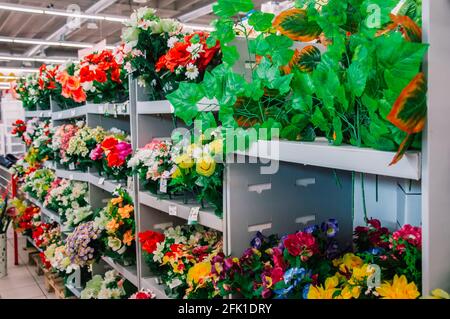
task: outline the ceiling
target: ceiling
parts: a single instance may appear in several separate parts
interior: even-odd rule
[[[107,3],[102,10],[94,12],[98,14],[107,14],[121,16],[129,16],[134,9],[144,6],[156,8],[159,16],[175,18],[215,2],[214,0],[148,0],[144,3],[137,3],[133,0],[31,0],[0,0],[0,2],[65,10],[72,4],[78,5],[82,12],[86,12],[92,6],[101,3]],[[68,17],[16,12],[0,9],[0,36],[40,39],[45,39],[66,24]],[[90,43],[96,43],[104,39],[111,45],[118,43],[120,39],[122,24],[117,22],[100,21],[96,20],[97,29],[88,28],[88,23],[83,23],[80,28],[67,32],[64,36],[51,39],[56,41],[60,40]],[[40,47],[36,52],[29,51],[37,46],[33,44],[21,44],[0,42],[0,54],[7,55],[31,55],[44,55],[50,57],[77,56],[77,49],[71,48]],[[216,17],[212,14],[207,14],[190,21],[188,23],[207,25]],[[13,67],[22,66],[34,66],[29,63],[2,61],[0,66],[9,66]],[[257,0],[253,2],[259,6],[268,0]]]

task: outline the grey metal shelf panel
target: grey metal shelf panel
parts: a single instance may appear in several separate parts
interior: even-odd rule
[[[174,108],[172,104],[167,100],[160,100],[158,101],[137,101],[137,114],[147,115],[156,114],[174,114]],[[209,100],[201,100],[198,105],[200,112],[209,111],[218,111],[219,109],[216,102]]]
[[[161,199],[156,196],[144,191],[140,191],[138,197],[141,204],[157,209],[168,214],[172,211],[176,211],[175,216],[183,219],[188,220],[190,213],[191,209],[200,205],[196,204],[185,204],[180,201],[174,200]],[[214,212],[211,208],[211,210],[200,210],[198,216],[198,224],[203,225],[203,226],[223,232],[224,227],[223,224],[224,222],[222,218],[214,214]]]
[[[89,174],[85,172],[78,171],[74,171],[62,169],[55,169],[55,173],[58,177],[66,179],[80,181],[85,182],[89,182]]]
[[[50,115],[52,115],[52,120],[56,121],[59,120],[63,120],[79,118],[87,115],[88,105],[83,105],[81,106],[65,110],[54,112]]]
[[[104,256],[101,256],[102,260],[115,270],[134,285],[138,288],[138,281],[136,265],[127,267],[119,264],[115,262],[112,258]]]
[[[121,185],[121,184],[111,180],[108,180],[102,177],[95,173],[91,173],[87,174],[89,175],[88,179],[90,184],[94,185],[110,193],[113,193],[117,187]]]
[[[52,113],[51,110],[38,110],[36,111],[25,111],[25,118],[50,118],[52,117]]]
[[[337,146],[330,145],[325,139],[319,139],[313,142],[271,141],[259,141],[253,144],[249,150],[245,151],[236,151],[237,154],[273,160],[342,170],[359,172],[371,174],[418,180],[421,180],[421,152],[417,151],[413,151],[407,152],[402,160],[394,165],[388,166],[396,152],[377,151],[373,149],[356,147],[347,145]],[[275,146],[278,142],[279,147]]]
[[[85,106],[87,106],[87,113],[92,114],[107,115],[105,114],[114,115],[129,115],[129,101],[127,101],[123,103],[114,104],[110,103],[94,104],[89,103]]]

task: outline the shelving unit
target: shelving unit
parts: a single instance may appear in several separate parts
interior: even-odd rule
[[[137,271],[135,266],[123,266],[119,264],[109,257],[103,256],[102,255],[102,260],[106,263],[112,268],[114,269],[130,282],[137,287],[139,286],[139,280],[137,276]]]

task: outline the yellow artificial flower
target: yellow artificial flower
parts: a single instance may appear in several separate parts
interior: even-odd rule
[[[194,265],[194,266],[190,268],[187,274],[187,282],[189,283],[193,283],[197,284],[202,280],[210,275],[211,271],[211,263],[209,262],[201,262]]]
[[[354,267],[352,271],[352,276],[349,282],[352,285],[356,285],[361,282],[366,280],[367,278],[368,277],[374,273],[375,269],[367,264],[365,264],[360,267]]]
[[[118,212],[122,219],[125,219],[130,218],[130,212],[131,214],[134,210],[134,208],[133,206],[128,204],[129,205],[127,205],[123,207],[118,209]]]
[[[223,140],[221,139],[217,139],[213,141],[209,144],[209,146],[211,151],[215,154],[222,154],[223,152]]]
[[[123,239],[123,243],[128,246],[132,246],[131,245],[134,239],[134,234],[133,236],[132,230],[128,230],[128,231],[124,233]]]
[[[185,153],[175,158],[175,162],[179,167],[183,169],[187,169],[191,168],[194,164],[194,162],[190,155],[189,155]]]
[[[122,197],[119,197],[111,199],[111,204],[113,205],[117,205],[123,202],[123,198]]]
[[[337,276],[332,276],[334,277],[330,277],[325,280],[325,287],[321,286],[323,285],[317,286],[310,286],[310,288],[308,294],[308,299],[333,299],[334,294],[338,290],[335,288],[339,285],[339,280]]]
[[[106,225],[106,230],[111,233],[113,233],[117,231],[120,226],[120,225],[115,219],[111,219]]]
[[[171,178],[177,178],[181,176],[181,170],[177,167],[176,169],[172,174]]]
[[[351,299],[353,298],[358,299],[360,295],[361,291],[361,287],[360,286],[356,286],[352,287],[347,285],[342,289],[341,294],[342,299]]]
[[[342,261],[342,262],[339,267],[339,270],[344,273],[351,271],[356,267],[361,267],[364,263],[362,259],[352,253],[348,253],[343,256]]]
[[[425,299],[450,299],[450,294],[445,291],[441,289],[436,289],[431,292],[431,296],[426,297]]]
[[[213,158],[209,157],[211,156],[205,155],[207,156],[204,156],[199,159],[198,160],[196,164],[196,170],[198,174],[208,177],[214,174],[216,165],[216,163]]]
[[[380,287],[376,288],[377,293],[379,294],[382,299],[415,299],[421,295],[418,291],[417,287],[414,282],[408,283],[407,279],[403,274],[400,278],[395,274],[392,284],[388,282],[383,283]]]

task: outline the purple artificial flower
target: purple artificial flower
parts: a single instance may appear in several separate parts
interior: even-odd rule
[[[132,153],[132,148],[130,143],[125,142],[121,141],[123,142],[119,142],[115,147],[118,153],[120,159],[123,161]]]
[[[321,228],[321,230],[325,233],[328,238],[335,238],[339,230],[338,223],[339,222],[335,219],[330,219],[327,221],[322,223]]]
[[[251,246],[256,249],[260,249],[262,245],[264,238],[264,237],[261,232],[258,231],[256,235],[252,240],[251,242]]]
[[[309,234],[313,234],[315,232],[319,229],[318,225],[311,225],[306,227],[305,227],[303,231],[304,232]]]

